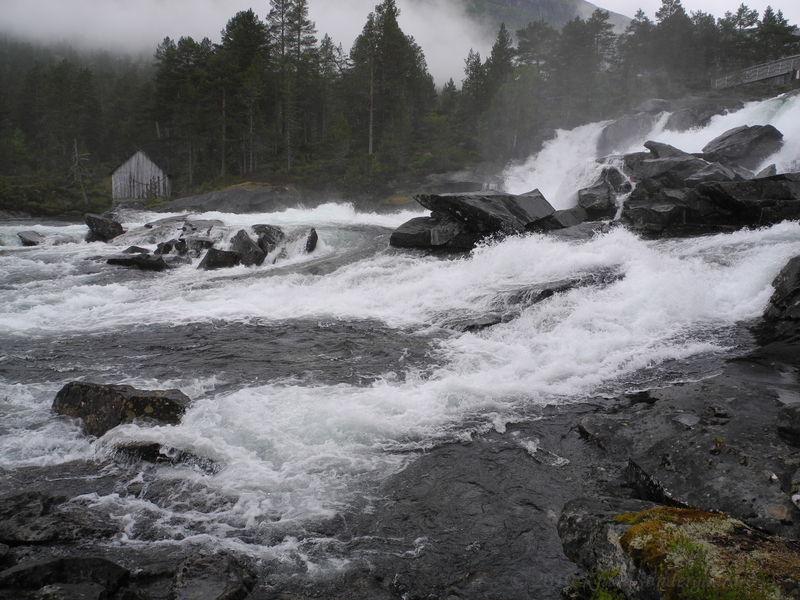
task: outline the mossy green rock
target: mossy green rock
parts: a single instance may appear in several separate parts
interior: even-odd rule
[[[190,402],[189,398],[178,390],[141,390],[125,385],[106,385],[82,382],[72,382],[65,385],[57,394],[52,407],[56,413],[82,419],[84,432],[100,437],[115,426],[125,423],[130,423],[137,419],[143,418],[166,424],[178,424]]]

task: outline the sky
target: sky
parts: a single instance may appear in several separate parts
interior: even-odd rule
[[[30,38],[60,42],[64,41],[88,48],[118,48],[124,51],[152,53],[164,36],[177,37],[188,35],[200,39],[205,36],[219,42],[219,32],[236,12],[251,8],[263,19],[270,0],[97,0],[0,0],[0,30]],[[486,56],[495,34],[488,27],[470,20],[456,2],[449,0],[396,0],[401,10],[400,23],[406,33],[412,35],[424,50],[430,71],[440,85],[452,76],[458,83],[463,77],[464,60],[471,48]],[[362,28],[367,16],[379,0],[310,0],[311,17],[316,23],[320,38],[326,32],[347,51]],[[652,18],[660,5],[660,0],[599,0],[594,3],[606,9],[630,16],[640,7]],[[800,0],[746,0],[747,5],[760,11],[769,3],[776,10],[781,9],[790,22],[800,25]],[[726,10],[734,10],[742,0],[682,0],[688,11],[702,10],[721,17]]]

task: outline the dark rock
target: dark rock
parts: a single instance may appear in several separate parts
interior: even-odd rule
[[[625,151],[632,144],[646,136],[653,128],[656,123],[657,116],[651,113],[642,112],[631,115],[627,115],[608,124],[602,132],[598,140],[597,151],[597,156],[604,156]]]
[[[648,141],[644,143],[644,147],[648,149],[654,158],[678,158],[690,156],[690,154],[674,147],[668,144],[661,143],[656,141]]]
[[[657,579],[645,571],[637,568],[632,558],[625,552],[620,544],[620,538],[629,526],[617,520],[619,514],[634,513],[654,508],[655,504],[635,500],[604,498],[580,498],[566,503],[558,522],[558,532],[561,538],[565,555],[588,571],[611,573],[611,583],[623,591],[630,598],[659,598]]]
[[[777,168],[775,164],[770,164],[757,173],[757,174],[753,177],[757,179],[761,178],[770,177],[777,175]]]
[[[217,465],[210,459],[203,457],[178,449],[164,446],[158,443],[142,442],[130,442],[116,446],[114,450],[117,456],[127,460],[142,461],[158,464],[186,464],[200,468],[203,472],[214,473],[218,471]]]
[[[699,193],[724,210],[730,211],[734,216],[734,223],[749,226],[771,225],[786,219],[796,219],[800,217],[800,173],[784,174],[747,181],[717,182],[699,184],[697,189]]]
[[[787,494],[782,491],[776,479],[772,480],[768,474],[772,472],[760,457],[752,456],[738,448],[738,440],[728,441],[700,430],[690,430],[657,443],[646,452],[630,458],[627,472],[628,482],[642,498],[673,506],[698,508],[702,510],[723,512],[752,525],[779,535],[791,535],[794,530],[788,525],[800,519],[800,513]]]
[[[256,583],[253,574],[231,556],[224,554],[219,554],[211,556],[187,559],[178,567],[170,594],[171,600],[242,600],[248,596]]]
[[[751,169],[756,167],[766,158],[780,149],[783,143],[783,135],[772,125],[741,126],[727,131],[710,142],[703,148],[703,152],[709,161],[731,163]]]
[[[286,234],[280,227],[262,224],[258,224],[251,227],[258,237],[257,242],[258,246],[267,254],[273,252],[280,243],[286,238]]]
[[[511,234],[523,232],[535,222],[554,213],[554,209],[537,189],[526,194],[516,195],[496,193],[427,195],[419,195],[414,198],[423,206],[436,213],[444,213],[465,225],[467,231],[486,235],[497,233]]]
[[[402,248],[470,250],[482,236],[468,232],[465,225],[445,215],[437,215],[430,217],[417,217],[403,224],[390,235],[390,246]]]
[[[105,587],[100,584],[91,583],[60,583],[45,585],[38,590],[35,595],[36,600],[107,600],[109,596]],[[123,596],[123,600],[132,600],[134,599]]]
[[[266,253],[252,240],[245,230],[240,230],[231,240],[230,250],[239,255],[241,263],[246,266],[260,266],[264,261],[266,257]]]
[[[17,235],[24,246],[29,247],[36,246],[42,243],[46,239],[42,235],[35,231],[25,231],[21,232],[18,232]]]
[[[109,430],[123,423],[129,423],[139,418],[151,419],[161,423],[178,424],[191,399],[178,390],[140,390],[124,385],[105,385],[82,382],[72,382],[65,385],[56,395],[52,409],[59,414],[83,419],[83,429],[90,435],[101,436]]]
[[[702,159],[689,155],[684,156],[649,159],[643,160],[634,174],[634,178],[640,181],[647,180],[652,180],[663,186],[678,188],[685,187],[686,179],[708,167],[709,163]]]
[[[210,248],[199,265],[197,269],[208,270],[213,270],[225,268],[230,268],[241,264],[241,257],[237,252],[224,251],[213,248]]]
[[[172,239],[168,241],[159,243],[155,252],[158,255],[166,255],[174,252],[181,256],[187,255],[189,247],[186,239]],[[197,250],[197,244],[192,248]],[[196,240],[197,238],[192,238]]]
[[[588,213],[583,207],[579,206],[571,209],[560,210],[545,218],[538,221],[530,227],[530,231],[541,232],[563,229],[575,226],[587,220],[588,218]]]
[[[195,257],[197,257],[205,251],[214,247],[215,241],[209,238],[200,236],[191,236],[191,237],[182,238],[186,245],[187,253]],[[179,245],[177,249],[181,249]]]
[[[131,246],[121,252],[124,254],[148,254],[151,252],[144,248],[137,246]]]
[[[779,412],[778,432],[786,441],[794,446],[800,447],[800,405],[794,404],[785,407]]]
[[[156,271],[158,272],[166,270],[168,266],[162,257],[146,254],[129,254],[127,255],[122,255],[109,258],[106,262],[111,265],[135,268],[146,271]]]
[[[108,241],[124,233],[124,231],[121,224],[109,218],[99,215],[90,213],[85,215],[85,221],[90,231],[87,237],[87,241]]]
[[[612,218],[616,212],[616,197],[611,186],[607,182],[601,181],[588,188],[581,189],[578,193],[578,200],[579,206],[585,210],[589,218],[594,219],[601,219]]]
[[[96,514],[81,507],[64,504],[67,498],[37,491],[31,491],[0,498],[0,541],[13,546],[62,542],[72,542],[88,538],[106,537],[115,534],[118,530],[102,515]]]
[[[633,229],[654,235],[670,234],[676,235],[725,230],[732,219],[729,212],[722,211],[712,203],[692,190],[661,188],[654,193],[649,193],[644,186],[637,188],[622,208],[621,220]]]
[[[617,210],[616,201],[617,195],[628,193],[632,189],[630,183],[622,172],[614,167],[605,167],[593,185],[578,192],[578,205],[587,212],[588,218],[595,219],[605,219],[614,217]]]
[[[171,256],[163,256],[161,257],[169,269],[173,269],[182,266],[191,264],[192,262],[191,258],[184,256]]]
[[[573,226],[558,230],[553,230],[548,234],[552,237],[556,237],[567,240],[580,241],[586,241],[590,240],[597,235],[608,233],[614,225],[606,221],[590,221]]]
[[[312,228],[309,233],[304,248],[306,253],[312,253],[316,249],[318,242],[318,235],[316,229]]]
[[[800,256],[792,259],[787,263],[773,282],[774,291],[764,315],[764,322],[758,331],[759,341],[763,344],[779,341],[795,341],[800,340]]]
[[[66,557],[52,560],[40,561],[22,564],[0,572],[0,588],[38,589],[55,584],[75,584],[94,583],[100,585],[108,595],[112,595],[122,586],[126,583],[130,575],[128,570],[106,559],[94,557]]]
[[[719,163],[712,163],[688,176],[685,180],[685,184],[689,187],[695,187],[701,183],[727,181],[733,181],[741,178],[731,169]]]

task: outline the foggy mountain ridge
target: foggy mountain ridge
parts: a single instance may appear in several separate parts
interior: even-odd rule
[[[469,14],[483,21],[488,20],[495,30],[500,23],[505,23],[508,29],[512,32],[525,27],[528,23],[542,19],[554,27],[559,28],[576,17],[587,19],[598,8],[604,8],[583,0],[460,0],[465,6]],[[610,15],[609,20],[614,26],[616,33],[621,33],[631,21],[629,17],[609,11]]]

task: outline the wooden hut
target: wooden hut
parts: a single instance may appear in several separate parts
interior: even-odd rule
[[[169,198],[171,191],[171,186],[167,174],[162,170],[142,151],[137,151],[133,156],[115,170],[112,175],[112,195],[114,204],[117,205],[137,201]]]

